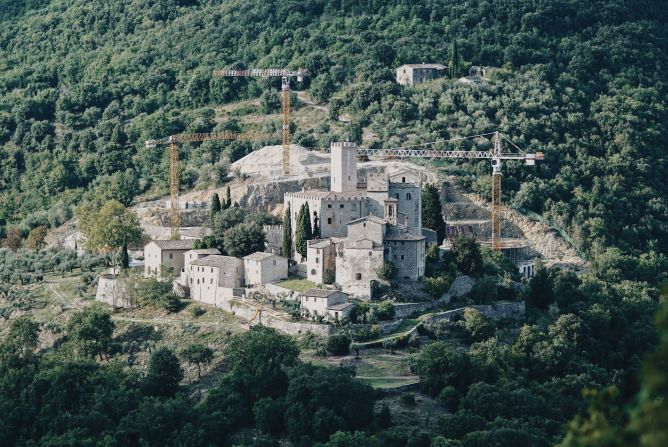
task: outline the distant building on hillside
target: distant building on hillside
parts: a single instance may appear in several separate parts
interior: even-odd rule
[[[495,67],[481,66],[472,66],[469,70],[469,75],[458,79],[458,82],[464,84],[483,84],[489,82],[490,76],[494,71],[499,69]]]
[[[397,68],[396,75],[396,82],[401,85],[414,85],[436,78],[441,77],[445,72],[447,66],[440,64],[426,64],[405,64]]]

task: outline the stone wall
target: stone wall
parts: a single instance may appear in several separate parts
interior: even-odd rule
[[[287,321],[273,315],[270,311],[266,310],[262,312],[260,319],[263,325],[271,327],[289,335],[298,335],[310,332],[320,336],[328,336],[334,332],[334,326],[323,324]],[[257,308],[244,302],[244,300],[227,299],[221,301],[217,307],[234,314],[249,321],[257,314]],[[254,322],[256,324],[257,318]]]
[[[398,303],[394,305],[395,313],[395,318],[405,318],[411,315],[424,312],[434,307],[434,303],[428,302],[422,303]]]
[[[124,308],[135,307],[127,299],[127,291],[123,282],[117,278],[115,278],[110,275],[101,275],[98,280],[98,285],[95,300],[101,302],[103,302],[117,308]]]
[[[465,309],[470,308],[477,310],[489,318],[494,320],[511,319],[523,319],[525,315],[525,305],[523,301],[517,302],[503,301],[488,305],[473,305],[431,315],[423,321],[426,326],[442,321],[455,321],[462,315]]]
[[[268,283],[263,286],[267,291],[276,296],[283,295],[293,299],[297,299],[301,296],[299,293],[293,290],[281,287],[274,284]],[[253,290],[252,288],[248,290]]]

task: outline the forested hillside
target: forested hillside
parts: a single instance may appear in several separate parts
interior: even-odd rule
[[[383,145],[432,141],[445,137],[500,130],[506,132],[524,149],[545,151],[547,160],[537,169],[509,167],[505,182],[506,202],[541,213],[563,226],[584,250],[598,259],[611,279],[655,280],[668,247],[668,217],[665,136],[668,119],[666,104],[667,5],[659,1],[595,1],[573,0],[461,2],[456,0],[410,1],[253,1],[123,0],[114,2],[66,1],[2,2],[0,36],[0,186],[0,219],[4,227],[23,220],[23,232],[46,218],[42,210],[55,209],[52,214],[88,199],[99,203],[113,196],[127,204],[138,194],[166,192],[167,160],[164,151],[142,148],[143,140],[182,131],[211,131],[215,106],[242,98],[259,97],[271,82],[211,77],[214,67],[305,67],[314,74],[304,86],[317,99],[354,116],[347,135],[333,135],[327,122],[315,133],[296,132],[297,143],[327,146],[332,138],[360,139],[362,126],[377,132]],[[455,70],[463,75],[470,64],[504,67],[493,84],[479,89],[443,81],[413,89],[400,89],[393,81],[393,69],[401,63],[428,61],[449,63],[454,41],[461,60]],[[229,163],[253,148],[247,143],[209,143],[189,151],[183,177],[184,187],[220,181]],[[480,161],[472,187],[487,194],[487,165]],[[217,128],[236,129],[235,121],[217,124]]]
[[[27,236],[64,223],[82,203],[96,207],[114,198],[125,205],[168,194],[168,158],[164,148],[144,148],[144,140],[182,132],[246,129],[235,119],[222,119],[222,105],[257,98],[261,106],[243,104],[249,114],[276,111],[280,81],[212,78],[213,68],[272,67],[306,68],[313,74],[298,87],[329,109],[329,119],[310,129],[294,129],[294,141],[308,147],[323,147],[343,138],[378,146],[407,145],[500,130],[527,151],[545,151],[545,161],[534,167],[504,165],[504,202],[519,209],[535,211],[563,228],[592,262],[583,273],[541,268],[518,298],[527,302],[527,316],[521,328],[472,319],[462,346],[440,340],[410,349],[412,373],[419,377],[421,398],[437,400],[443,413],[400,425],[387,408],[373,408],[380,396],[345,368],[321,368],[299,361],[296,341],[263,328],[225,339],[223,379],[204,396],[179,383],[184,376],[173,351],[156,347],[145,370],[125,365],[111,315],[97,308],[74,312],[63,328],[13,317],[0,343],[0,439],[15,445],[235,445],[274,446],[288,439],[294,446],[466,446],[652,446],[665,445],[667,322],[665,304],[656,326],[651,319],[668,291],[668,157],[665,136],[668,129],[668,6],[661,0],[399,0],[201,0],[0,0],[0,234],[8,248],[39,248],[43,239]],[[102,258],[49,251],[3,251],[2,276],[21,287],[21,312],[38,298],[29,286],[44,279],[33,272],[63,273],[104,263]],[[181,179],[183,189],[224,183],[232,162],[268,142],[220,142],[184,146]],[[406,89],[394,83],[394,69],[402,63],[437,62],[451,65],[449,77]],[[484,195],[490,194],[487,162],[438,165],[460,175],[461,186]],[[486,85],[464,85],[453,81],[472,65],[500,67]],[[503,287],[480,277],[474,292],[481,302],[496,298]],[[281,123],[263,120],[253,130],[278,131]],[[38,337],[53,333],[52,345],[38,351]],[[461,147],[486,147],[482,141],[468,141]],[[600,390],[591,394],[589,412],[583,389]],[[351,116],[349,125],[337,121],[339,113]],[[406,395],[405,406],[416,405],[412,395]]]

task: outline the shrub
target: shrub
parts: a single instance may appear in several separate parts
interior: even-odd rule
[[[384,280],[389,281],[395,276],[396,272],[396,268],[392,262],[386,261],[376,272],[379,277]]]
[[[451,277],[445,276],[438,276],[430,278],[424,278],[424,290],[431,296],[436,299],[440,298],[442,295],[448,291],[453,281]]]
[[[467,308],[464,312],[464,316],[462,324],[466,330],[471,342],[477,342],[485,340],[493,336],[495,331],[495,325],[493,321],[475,309]]]
[[[329,337],[327,341],[327,351],[334,355],[347,355],[350,351],[351,339],[348,335],[342,334],[338,334]]]
[[[414,407],[416,406],[416,402],[415,398],[413,394],[403,394],[400,398],[400,400],[401,404],[407,407]]]
[[[173,293],[169,293],[164,295],[161,301],[161,307],[171,313],[179,312],[182,309],[183,305],[181,301],[180,297]]]
[[[453,386],[447,386],[443,388],[438,397],[445,405],[449,411],[453,412],[457,410],[459,403],[460,398],[460,394]]]
[[[206,310],[200,306],[193,306],[189,309],[189,313],[190,313],[192,317],[196,318],[206,313]]]
[[[383,321],[392,320],[395,315],[395,311],[393,303],[389,301],[383,301],[377,305],[374,309],[374,315],[378,321]]]
[[[333,284],[335,280],[335,276],[332,270],[328,269],[326,269],[323,274],[323,283],[328,285]]]

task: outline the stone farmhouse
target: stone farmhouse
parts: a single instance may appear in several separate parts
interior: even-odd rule
[[[144,277],[152,276],[157,277],[162,276],[165,270],[170,270],[178,274],[184,268],[184,253],[193,249],[195,240],[155,240],[147,244],[144,248]]]
[[[389,175],[384,173],[369,174],[365,182],[359,182],[357,170],[357,146],[352,143],[333,143],[331,149],[331,191],[305,191],[284,194],[285,210],[289,207],[293,231],[297,228],[296,217],[302,205],[307,203],[312,214],[312,223],[317,219],[322,238],[309,241],[307,247],[306,278],[315,283],[322,284],[332,279],[347,292],[357,297],[368,299],[371,293],[372,282],[379,280],[377,272],[387,260],[395,265],[398,278],[416,280],[424,276],[426,232],[431,240],[434,232],[422,228],[421,211],[421,177],[412,171],[402,171]]]
[[[257,252],[243,257],[245,277],[246,286],[259,285],[275,282],[288,277],[288,259],[275,254],[262,252]]]
[[[407,64],[399,66],[396,71],[396,82],[401,85],[414,85],[442,76],[447,68],[445,65],[439,64],[426,64]]]
[[[301,307],[303,315],[309,318],[315,318],[322,317],[326,321],[340,321],[349,316],[354,305],[348,302],[348,295],[337,290],[323,289],[310,289],[301,296]]]
[[[244,274],[243,261],[237,258],[219,255],[209,255],[190,262],[188,276],[192,283],[190,290],[190,297],[195,300],[208,304],[216,306],[220,306],[220,302],[225,299],[232,299],[235,294],[235,289],[239,289],[243,286]],[[238,290],[236,293],[241,294]]]

